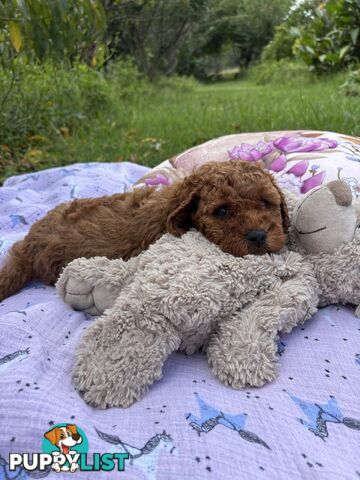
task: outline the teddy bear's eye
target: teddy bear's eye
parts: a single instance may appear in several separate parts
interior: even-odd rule
[[[216,217],[221,218],[227,217],[229,214],[229,207],[228,207],[225,205],[224,205],[217,208],[213,211],[213,215]]]
[[[263,199],[260,203],[261,203],[261,207],[262,209],[266,209],[270,208],[271,205],[269,201],[268,203],[268,201]]]

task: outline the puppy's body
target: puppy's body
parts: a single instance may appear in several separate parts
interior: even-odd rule
[[[55,283],[63,267],[76,258],[102,256],[127,259],[140,253],[167,231],[178,236],[192,228],[196,228],[223,250],[236,256],[242,256],[249,253],[259,254],[277,251],[283,247],[288,220],[284,198],[270,175],[257,165],[245,162],[208,163],[180,182],[158,191],[150,187],[126,193],[91,199],[83,199],[60,205],[32,226],[25,239],[15,244],[11,250],[0,275],[0,300],[16,292],[32,279],[36,278],[48,283]],[[265,232],[259,237],[258,231]]]

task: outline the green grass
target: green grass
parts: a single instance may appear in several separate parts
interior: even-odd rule
[[[110,109],[101,110],[86,122],[73,127],[70,136],[55,135],[50,142],[31,147],[42,151],[34,154],[25,168],[23,160],[15,158],[12,162],[0,166],[0,175],[5,176],[19,172],[77,162],[99,161],[106,162],[128,160],[146,165],[153,166],[177,153],[214,137],[233,133],[276,130],[303,129],[329,130],[360,136],[360,97],[347,97],[341,94],[338,87],[344,79],[339,77],[303,85],[271,84],[259,86],[249,81],[235,81],[206,85],[197,85],[192,89],[161,87],[147,91],[127,100],[119,98]]]

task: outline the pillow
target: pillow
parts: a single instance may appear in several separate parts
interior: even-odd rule
[[[354,196],[360,197],[359,165],[360,161],[360,138],[340,134],[332,132],[310,131],[280,131],[276,132],[247,133],[223,136],[191,148],[177,155],[162,163],[139,180],[136,186],[151,185],[159,187],[163,185],[172,183],[202,165],[210,161],[242,160],[247,161],[262,161],[265,167],[274,174],[280,186],[293,191],[298,194],[304,194],[316,187],[335,179],[340,179],[348,183],[352,190]]]

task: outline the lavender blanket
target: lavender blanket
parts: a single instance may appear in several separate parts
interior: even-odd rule
[[[323,309],[303,327],[282,338],[279,347],[281,374],[277,380],[263,388],[234,391],[220,384],[210,371],[204,356],[173,354],[166,364],[163,379],[155,384],[143,400],[126,409],[95,410],[85,404],[72,385],[71,369],[75,347],[84,331],[94,320],[84,314],[73,311],[57,297],[55,289],[34,282],[0,305],[0,479],[65,478],[68,474],[81,479],[171,480],[180,479],[277,479],[360,479],[360,320],[355,318],[351,308],[334,306]],[[30,225],[56,204],[73,198],[95,196],[123,191],[146,172],[146,168],[128,163],[115,164],[81,164],[10,178],[0,190],[0,250],[2,257],[14,241],[23,237]],[[130,458],[125,463],[125,472],[78,472],[74,473],[28,472],[21,468],[14,472],[8,470],[9,452],[41,452],[44,433],[60,423],[74,424],[87,434],[90,452],[127,452]]]

